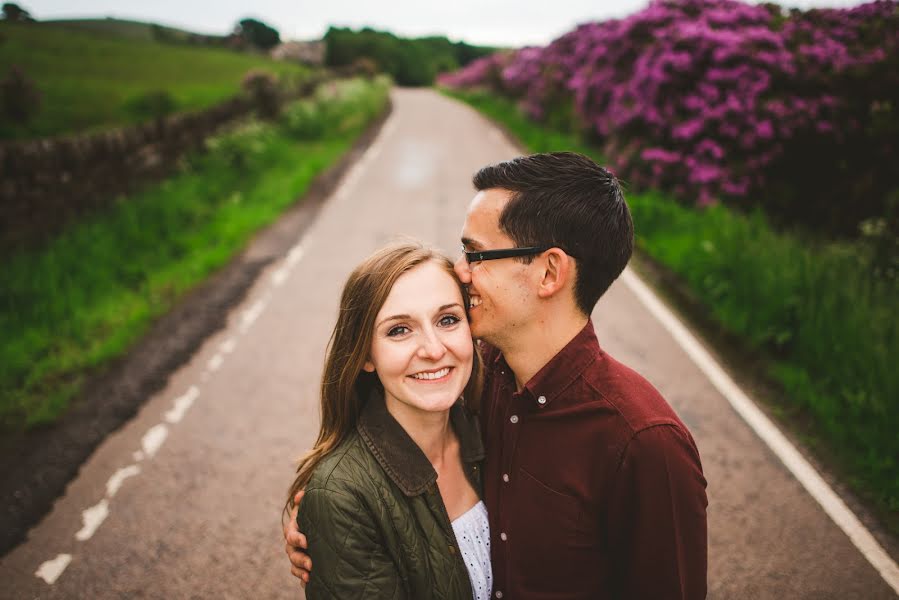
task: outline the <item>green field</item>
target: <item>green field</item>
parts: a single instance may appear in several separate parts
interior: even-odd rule
[[[760,212],[745,215],[717,206],[702,210],[686,207],[660,191],[627,194],[633,216],[638,248],[675,273],[723,330],[742,342],[742,350],[766,357],[767,376],[783,389],[779,398],[764,398],[775,412],[793,424],[804,441],[841,470],[844,479],[878,508],[890,530],[899,534],[899,409],[899,372],[893,362],[899,354],[899,325],[895,317],[895,304],[899,294],[899,280],[874,277],[870,249],[861,244],[813,240],[794,233],[775,230]],[[532,152],[568,150],[590,155],[601,164],[605,161],[596,150],[575,137],[536,124],[523,117],[512,102],[483,93],[448,92],[505,126]]]
[[[152,41],[156,40],[153,30],[155,25],[143,22],[111,18],[103,19],[74,19],[41,21],[42,24],[76,30],[103,34],[135,40]],[[192,32],[170,27],[160,27],[163,33],[172,39],[186,41],[190,38]]]
[[[0,116],[0,140],[42,137],[79,131],[94,130],[138,122],[148,119],[143,100],[149,95],[164,92],[171,98],[173,111],[193,110],[207,107],[238,93],[243,74],[252,69],[261,69],[287,77],[300,77],[306,70],[299,65],[273,61],[264,56],[213,48],[172,45],[110,33],[100,33],[62,24],[22,23],[1,23],[0,29],[0,78],[5,79],[13,65],[18,66],[35,85],[41,94],[40,108],[29,123],[14,122],[4,115]]]
[[[354,80],[320,86],[315,98],[289,104],[277,122],[249,121],[230,131],[206,140],[206,152],[187,157],[179,174],[142,193],[120,199],[112,208],[76,223],[43,248],[3,257],[0,268],[0,430],[19,430],[53,422],[61,416],[88,376],[125,352],[147,331],[154,319],[170,310],[186,292],[220,268],[242,249],[250,237],[301,198],[316,175],[336,162],[373,120],[386,109],[390,82],[383,78],[373,82]]]

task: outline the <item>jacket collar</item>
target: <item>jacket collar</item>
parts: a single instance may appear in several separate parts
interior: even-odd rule
[[[357,431],[375,458],[393,482],[408,496],[414,496],[422,493],[437,480],[437,473],[422,451],[402,427],[387,410],[382,394],[379,390],[372,392],[362,411],[357,423]],[[477,462],[484,458],[485,452],[477,419],[467,413],[460,400],[450,409],[450,422],[459,439],[461,459],[465,463]]]

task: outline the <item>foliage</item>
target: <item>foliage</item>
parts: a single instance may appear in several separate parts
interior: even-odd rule
[[[443,37],[431,37],[412,39],[398,37],[391,33],[365,28],[357,32],[349,29],[331,27],[324,37],[326,44],[325,61],[328,66],[339,67],[351,65],[360,58],[366,58],[374,61],[382,71],[390,75],[398,84],[412,86],[430,85],[438,72],[451,70],[468,63],[474,57],[490,53],[492,49],[472,46],[462,42],[452,43]]]
[[[175,111],[176,103],[169,92],[165,90],[154,90],[143,93],[127,101],[126,106],[128,111],[140,120],[155,119],[163,117]]]
[[[259,228],[269,223],[304,194],[314,176],[335,162],[352,144],[374,116],[383,113],[388,101],[386,82],[354,81],[326,87],[318,95],[317,113],[325,122],[318,135],[299,140],[277,123],[254,121],[206,140],[206,152],[189,156],[181,173],[151,189],[121,200],[108,210],[75,224],[43,248],[6,255],[0,265],[0,423],[6,430],[39,425],[57,420],[80,389],[87,374],[101,368],[123,353],[145,332],[155,318],[172,308],[186,292],[230,260]]]
[[[34,21],[29,12],[17,4],[13,3],[3,3],[2,8],[3,20],[11,22],[29,22]]]
[[[274,61],[258,55],[237,53],[222,49],[180,46],[133,38],[129,39],[67,26],[41,23],[25,25],[10,23],[1,26],[7,40],[0,47],[0,65],[20,65],[42,93],[41,112],[26,124],[0,123],[0,139],[18,139],[40,137],[126,125],[142,121],[145,117],[130,106],[134,99],[161,90],[167,91],[177,111],[204,109],[238,94],[242,76],[251,69],[261,69],[279,75],[308,73],[308,69],[291,63]]]
[[[276,118],[280,111],[281,99],[276,78],[270,73],[259,70],[252,70],[245,75],[241,83],[242,88],[250,97],[256,107],[257,113],[261,118],[270,119]]]
[[[531,117],[544,121],[562,114],[561,123],[587,132],[610,158],[613,167],[639,189],[656,187],[703,206],[723,199],[738,206],[762,205],[772,218],[837,234],[855,234],[862,220],[884,215],[886,197],[899,186],[899,172],[892,165],[899,124],[899,6],[895,0],[879,0],[854,8],[783,12],[776,4],[752,5],[733,0],[655,0],[645,9],[626,18],[582,25],[543,48],[529,48],[476,61],[467,69],[440,79],[443,84],[463,88],[482,86],[518,100]]]
[[[239,35],[250,44],[258,48],[265,50],[269,50],[280,43],[280,36],[278,31],[264,23],[255,19],[246,18],[241,20],[235,28],[235,34]]]
[[[759,210],[745,216],[715,205],[701,209],[686,207],[657,191],[627,194],[634,220],[638,247],[676,273],[708,309],[713,319],[755,351],[767,356],[770,376],[782,385],[786,393],[780,411],[808,416],[814,441],[841,464],[853,488],[872,498],[887,516],[887,526],[899,533],[899,480],[895,475],[899,466],[899,409],[899,373],[892,364],[899,353],[899,325],[895,318],[895,298],[899,297],[899,278],[875,276],[876,256],[865,243],[820,243],[796,234],[775,231]],[[451,92],[511,130],[533,152],[568,150],[591,155],[596,161],[605,162],[596,149],[568,133],[551,130],[526,118],[511,101],[483,92]],[[895,237],[882,243],[897,244]]]
[[[0,104],[3,118],[14,123],[25,123],[33,118],[39,110],[41,101],[41,94],[35,85],[18,66],[13,65],[5,78],[0,83]]]

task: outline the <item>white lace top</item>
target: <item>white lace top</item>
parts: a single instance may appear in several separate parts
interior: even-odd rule
[[[490,532],[487,511],[482,500],[451,523],[457,540],[462,557],[467,567],[471,583],[474,600],[488,600],[491,594],[493,579],[490,558]]]

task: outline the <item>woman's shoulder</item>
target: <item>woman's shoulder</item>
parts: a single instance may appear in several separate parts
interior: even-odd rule
[[[307,492],[311,490],[318,489],[334,492],[357,492],[370,487],[373,481],[373,477],[378,471],[377,465],[358,433],[354,430],[330,453],[319,462],[316,466],[306,487]]]

